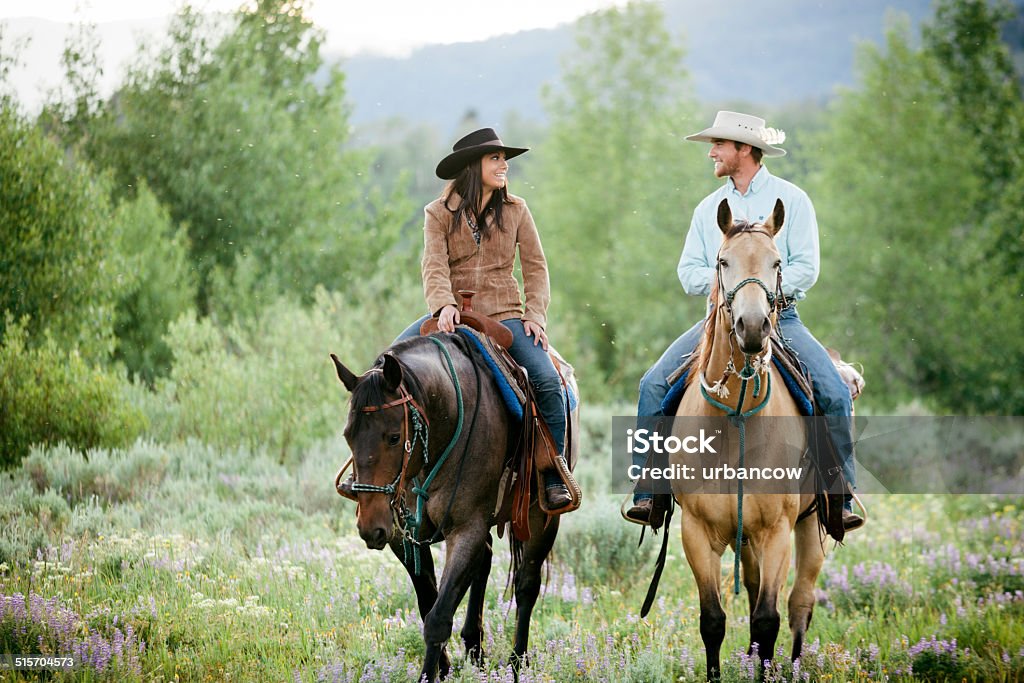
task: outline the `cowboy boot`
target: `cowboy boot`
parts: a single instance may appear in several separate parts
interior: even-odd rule
[[[570,504],[572,499],[568,489],[562,481],[560,476],[557,470],[550,470],[543,473],[545,485],[545,499],[547,509],[552,510],[560,509]]]
[[[625,515],[629,520],[639,524],[646,525],[650,524],[650,520],[653,507],[653,497],[644,497],[635,500],[631,508],[626,511]]]
[[[846,493],[842,515],[843,528],[848,531],[857,529],[864,525],[865,519],[852,511],[852,495]]]

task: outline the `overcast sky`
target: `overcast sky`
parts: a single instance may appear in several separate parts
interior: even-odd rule
[[[511,2],[483,2],[477,0],[308,0],[309,17],[327,33],[327,48],[349,54],[360,52],[394,55],[402,55],[421,45],[482,40],[500,34],[535,28],[545,28],[571,21],[584,14],[615,5],[624,5],[627,0],[515,0]],[[182,3],[177,0],[15,0],[0,0],[0,18],[32,17],[67,22],[83,21],[101,23],[122,20],[139,20],[173,14]],[[192,5],[210,11],[230,11],[241,5],[243,0],[198,0]]]

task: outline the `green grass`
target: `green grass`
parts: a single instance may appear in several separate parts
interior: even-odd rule
[[[414,680],[424,651],[411,583],[390,553],[368,551],[355,532],[354,505],[333,493],[333,474],[346,456],[341,439],[319,442],[283,466],[274,455],[212,448],[195,442],[171,445],[142,442],[125,451],[91,451],[87,458],[61,447],[38,450],[0,481],[0,591],[8,607],[0,617],[0,646],[5,652],[28,651],[64,656],[75,642],[94,659],[121,640],[134,646],[108,658],[103,670],[89,664],[53,680],[221,681]],[[1020,500],[978,496],[870,496],[870,524],[831,553],[818,585],[822,592],[799,671],[781,657],[768,677],[777,680],[925,680],[1024,681],[1024,507]],[[588,415],[582,440],[584,507],[564,518],[543,597],[534,615],[530,657],[522,681],[702,681],[704,663],[695,588],[674,527],[658,601],[647,619],[637,617],[654,563],[655,542],[636,550],[637,528],[618,517],[620,498],[607,493],[611,472],[606,437],[611,408]],[[479,671],[466,662],[457,636],[450,645],[456,681],[507,680],[515,610],[505,589],[509,556],[503,541],[496,541],[486,614],[487,669]],[[723,653],[725,680],[746,680],[747,603],[730,593],[732,556],[727,551],[721,568],[728,627]],[[10,610],[27,596],[51,611],[21,618]],[[34,680],[30,674],[7,671],[0,678]],[[791,641],[784,626],[779,645],[787,652]],[[464,607],[456,614],[456,635],[465,617]]]

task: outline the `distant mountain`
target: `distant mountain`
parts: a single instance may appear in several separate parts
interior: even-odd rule
[[[854,84],[854,52],[861,41],[880,43],[891,14],[905,14],[915,30],[932,15],[931,0],[784,0],[777,2],[725,2],[721,0],[662,0],[668,28],[682,41],[696,97],[708,106],[741,102],[773,110],[809,101],[824,101],[834,93],[836,86]],[[393,130],[387,122],[400,117],[409,126],[429,126],[447,140],[470,110],[483,124],[505,125],[512,111],[520,122],[545,123],[540,91],[545,83],[557,84],[561,71],[561,58],[574,49],[575,38],[572,24],[550,29],[531,30],[471,43],[424,47],[403,58],[325,54],[328,61],[339,61],[346,74],[346,86],[357,134],[373,138]],[[3,33],[5,49],[18,36],[31,36],[31,43],[21,58],[26,67],[14,70],[10,79],[26,109],[35,110],[46,92],[57,85],[62,73],[59,62],[65,36],[73,29],[72,25],[35,19],[7,19]],[[109,94],[123,77],[123,67],[133,56],[141,40],[150,43],[164,39],[168,18],[139,21],[108,22],[98,25],[101,58],[106,67],[99,90]],[[1004,36],[1013,49],[1017,65],[1024,73],[1024,0],[1013,0],[1018,16],[1006,26]]]
[[[719,0],[664,0],[667,27],[682,40],[687,54],[686,61],[698,99],[707,103],[744,101],[775,107],[796,101],[828,99],[837,85],[854,83],[853,62],[857,44],[866,40],[881,43],[889,12],[906,14],[915,28],[931,14],[931,0],[859,0],[855,3],[824,0],[788,0],[784,2],[723,2]],[[561,56],[575,47],[572,25],[528,31],[477,42],[421,48],[407,58],[353,57],[342,61],[356,125],[393,117],[434,124],[447,134],[468,110],[476,111],[478,120],[500,124],[511,110],[528,119],[542,121],[541,86],[559,79]]]

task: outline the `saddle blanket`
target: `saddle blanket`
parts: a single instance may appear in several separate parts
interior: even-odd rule
[[[788,368],[782,363],[777,354],[772,353],[772,361],[782,378],[791,395],[794,399],[802,416],[814,417],[814,408],[812,400],[803,389],[801,385],[793,376]],[[685,391],[687,376],[690,368],[687,367],[676,382],[671,385],[668,392],[662,402],[661,408],[663,415],[674,416]]]
[[[525,396],[512,378],[508,376],[503,365],[494,355],[490,343],[485,341],[484,335],[476,330],[465,326],[460,325],[455,328],[475,345],[480,351],[498,385],[501,395],[510,411],[520,423],[523,418],[523,410],[525,403]],[[549,350],[553,363],[557,363],[562,376],[566,377],[571,367],[549,344]],[[569,386],[563,383],[566,400],[570,412],[575,409],[578,403],[578,398]]]

